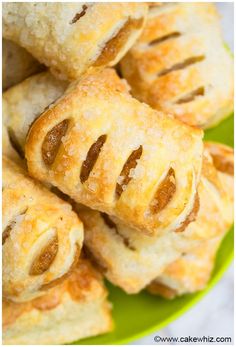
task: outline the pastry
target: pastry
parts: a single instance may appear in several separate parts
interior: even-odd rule
[[[168,266],[163,273],[154,281],[149,285],[148,290],[153,294],[158,294],[170,299],[182,294],[195,292],[204,289],[210,278],[214,265],[217,251],[224,236],[233,222],[233,193],[234,189],[233,166],[234,166],[233,151],[231,148],[224,145],[213,143],[206,143],[206,147],[213,157],[213,161],[218,171],[218,176],[224,188],[224,193],[225,197],[228,201],[228,211],[225,209],[221,209],[220,201],[218,201],[218,214],[212,214],[209,209],[210,203],[206,197],[199,212],[198,218],[201,218],[202,222],[208,225],[208,228],[204,228],[207,239],[202,242],[199,246],[193,248],[191,251],[184,254],[177,260]],[[192,228],[197,222],[191,224]],[[215,193],[217,199],[217,190]],[[208,194],[208,199],[211,197]],[[214,232],[214,237],[211,233]],[[198,228],[201,226],[199,223]]]
[[[150,8],[146,25],[142,35],[121,62],[122,75],[127,79],[132,89],[132,94],[140,100],[149,104],[154,108],[174,115],[183,121],[190,124],[205,128],[212,127],[231,114],[233,110],[233,58],[225,47],[220,26],[220,19],[214,4],[208,3],[195,3],[183,2],[181,3],[166,3]]]
[[[79,261],[78,265],[68,277],[59,285],[50,289],[42,296],[26,303],[14,303],[4,300],[3,305],[3,345],[27,345],[62,344],[71,342],[80,339],[112,331],[113,325],[111,315],[111,308],[109,303],[106,298],[107,292],[102,282],[101,275],[91,267],[91,263],[84,259]]]
[[[41,64],[35,59],[23,48],[12,42],[8,40],[3,39],[2,44],[2,77],[3,91],[22,81],[33,74],[39,72],[43,68]]]
[[[113,70],[107,69],[89,72],[81,77],[79,81],[72,84],[61,98],[35,120],[28,133],[25,149],[29,173],[41,181],[52,184],[77,202],[114,216],[124,221],[127,225],[150,235],[163,231],[181,231],[198,212],[198,201],[197,188],[200,177],[203,147],[201,130],[189,126],[165,114],[155,111],[131,97],[127,91],[121,91],[120,81]]]
[[[4,107],[3,110],[3,122],[11,142],[21,157],[24,157],[24,148],[26,136],[30,126],[33,122],[44,110],[47,107],[62,95],[68,86],[67,82],[58,80],[52,76],[50,72],[43,72],[25,79],[24,81],[9,89],[4,93],[2,98]]]
[[[72,80],[77,78],[91,66],[113,66],[119,61],[133,44],[140,34],[143,27],[147,12],[148,6],[144,3],[64,3],[60,2],[56,3],[23,3],[3,3],[3,34],[4,38],[12,40],[29,51],[36,59],[50,67],[52,72],[61,78]]]
[[[186,229],[181,232],[163,233],[157,236],[150,236],[139,234],[136,230],[129,228],[125,225],[118,222],[115,219],[103,213],[79,206],[76,208],[80,217],[84,224],[85,232],[85,245],[90,255],[100,267],[107,278],[114,284],[120,287],[128,293],[136,293],[145,287],[158,276],[162,274],[166,267],[178,259],[184,253],[190,252],[205,241],[207,245],[209,239],[214,239],[218,237],[220,233],[226,232],[232,222],[232,202],[229,198],[224,189],[225,183],[221,181],[220,175],[215,168],[211,157],[206,149],[204,153],[202,175],[198,190],[199,194],[200,209],[195,222],[190,223]],[[221,148],[218,144],[213,148]],[[198,250],[203,253],[201,246]],[[216,252],[215,251],[214,245],[212,253]],[[207,142],[206,148],[210,146]]]
[[[3,270],[3,297],[16,302],[23,302],[44,294],[45,290],[50,287],[55,285],[65,277],[71,270],[78,260],[83,240],[83,226],[76,213],[72,211],[71,206],[31,179],[24,170],[8,159],[3,157],[3,191],[2,195],[3,209],[2,215],[3,233],[2,232],[3,254],[2,262]]]

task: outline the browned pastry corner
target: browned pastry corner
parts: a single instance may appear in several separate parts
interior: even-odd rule
[[[223,188],[223,192],[220,198],[218,190],[213,179],[212,170],[208,170],[208,179],[205,183],[210,187],[212,186],[212,196],[215,195],[215,205],[212,204],[211,194],[206,194],[205,198],[202,202],[197,221],[192,223],[190,227],[202,228],[201,232],[205,232],[207,238],[201,244],[184,254],[177,260],[168,266],[162,274],[154,281],[149,285],[148,290],[153,294],[157,294],[170,299],[178,295],[195,292],[204,289],[210,278],[214,266],[216,254],[222,240],[233,221],[233,203],[234,181],[233,173],[234,159],[232,148],[221,144],[210,142],[206,142],[205,146],[212,156],[213,162],[217,170],[220,181]],[[223,204],[222,198],[228,203]]]
[[[111,331],[113,327],[110,304],[107,300],[107,292],[103,284],[101,276],[91,265],[86,259],[81,259],[76,267],[71,273],[63,282],[49,290],[42,296],[24,303],[15,303],[5,300],[3,302],[3,345],[23,345],[60,344],[67,343],[90,336],[102,334]]]
[[[116,217],[122,220],[128,225],[151,235],[163,231],[178,230],[189,223],[193,215],[197,214],[197,187],[199,182],[202,162],[202,131],[188,126],[169,116],[155,111],[131,97],[123,86],[113,70],[104,70],[90,71],[69,87],[63,97],[50,106],[40,117],[35,120],[28,133],[26,144],[26,156],[30,173],[36,178],[55,186],[78,202]]]
[[[23,48],[19,46],[11,41],[3,39],[2,44],[2,85],[3,91],[19,83],[28,77],[42,70],[43,66],[35,59]]]
[[[132,47],[121,62],[121,73],[128,81],[131,87],[132,94],[140,100],[149,104],[154,108],[174,115],[186,123],[204,128],[208,128],[216,125],[224,118],[230,115],[233,110],[233,96],[234,92],[233,75],[233,58],[225,47],[222,36],[220,20],[215,5],[210,3],[170,2],[150,7],[146,24],[143,32],[140,38]]]
[[[77,215],[72,210],[70,205],[57,197],[39,184],[32,180],[25,171],[10,160],[3,156],[3,191],[2,195],[3,213],[2,211],[3,218],[2,222],[3,226],[2,236],[3,252],[2,264],[3,268],[2,280],[3,282],[3,297],[16,302],[22,302],[44,294],[46,289],[55,285],[65,277],[73,268],[78,260],[83,241],[83,226]]]
[[[147,13],[148,6],[144,3],[64,3],[60,2],[54,3],[3,3],[3,34],[4,38],[12,40],[28,50],[33,56],[41,62],[50,67],[51,71],[62,79],[75,80],[91,66],[113,66],[119,61],[133,44],[141,33]]]

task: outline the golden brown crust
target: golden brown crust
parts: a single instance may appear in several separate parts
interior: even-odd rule
[[[148,6],[144,3],[114,3],[110,4],[104,3],[61,3],[38,3],[4,4],[3,15],[3,32],[4,37],[10,39],[25,48],[36,58],[50,68],[53,73],[63,79],[73,80],[77,78],[92,66],[113,66],[120,60],[132,45],[141,33],[147,13]]]
[[[227,146],[218,143],[206,142],[205,147],[202,182],[204,185],[205,193],[201,195],[202,197],[200,209],[196,222],[191,224],[188,228],[197,228],[203,233],[205,238],[200,244],[184,254],[166,268],[164,272],[154,281],[148,287],[148,291],[153,294],[157,294],[168,298],[168,291],[172,291],[172,297],[186,293],[199,291],[205,288],[210,278],[214,264],[217,251],[224,236],[233,222],[233,191],[234,181],[231,170],[227,167],[233,167],[234,162],[233,149]],[[167,291],[159,289],[159,285],[169,288]],[[218,160],[216,165],[213,155],[217,155]]]
[[[233,110],[233,95],[234,91],[233,78],[233,59],[225,48],[221,32],[219,16],[214,5],[209,3],[185,3],[168,3],[150,8],[145,28],[140,38],[126,55],[121,62],[121,72],[131,86],[132,94],[140,100],[149,104],[154,108],[174,115],[186,123],[206,128],[212,127],[231,114]]]
[[[47,291],[43,296],[24,303],[15,303],[3,300],[3,344],[51,344],[68,343],[83,338],[107,332],[112,330],[111,310],[109,304],[106,299],[107,292],[103,284],[102,277],[91,265],[84,257],[69,276],[59,285]]]
[[[67,273],[80,252],[83,240],[83,227],[80,221],[69,205],[32,180],[22,169],[8,159],[3,158],[3,239],[4,243],[3,248],[3,296],[7,298],[18,302],[25,301],[44,294],[42,286],[51,283]]]
[[[29,171],[38,179],[49,182],[78,202],[118,217],[127,223],[143,232],[154,234],[161,230],[176,229],[192,210],[200,174],[202,155],[202,132],[198,129],[189,127],[170,117],[152,110],[147,106],[138,102],[120,87],[121,82],[112,70],[91,70],[67,90],[65,95],[36,120],[30,130],[27,138],[26,153]],[[162,210],[157,213],[150,213],[149,206],[160,184],[169,171],[171,166],[175,172],[175,178],[178,183],[175,190],[171,189],[170,200]],[[66,133],[60,140],[60,145],[53,161],[49,167],[44,160],[41,150],[45,139],[55,126],[64,121],[68,121],[68,127]],[[130,155],[141,146],[143,150],[135,160],[136,166],[130,165],[129,178],[124,181],[122,170]],[[118,198],[115,193],[117,185],[122,185],[123,192]],[[113,75],[111,82],[108,78]]]
[[[163,233],[156,236],[148,236],[138,233],[116,218],[79,206],[78,213],[84,224],[85,230],[85,245],[105,276],[113,283],[129,293],[137,293],[157,277],[158,286],[154,282],[152,289],[156,288],[161,294],[173,297],[174,293],[179,294],[185,292],[197,290],[196,282],[199,282],[199,286],[204,284],[208,280],[213,263],[216,250],[220,241],[227,231],[233,220],[233,199],[232,195],[233,177],[216,170],[209,152],[204,149],[202,175],[198,190],[199,197],[196,201],[190,214],[182,225],[182,230],[176,230],[169,233]],[[181,270],[175,287],[171,281],[162,281],[167,269],[181,259],[186,268],[186,274],[181,282]],[[221,148],[221,144],[214,144],[215,151]],[[199,273],[195,274],[190,268],[199,269]],[[192,259],[190,254],[197,253]],[[208,247],[211,255],[208,259]],[[199,207],[199,211],[196,217],[196,211]],[[186,286],[189,277],[189,287]],[[174,282],[174,269],[172,278]],[[210,240],[217,240],[212,242],[212,246]],[[206,144],[207,149],[210,144]]]

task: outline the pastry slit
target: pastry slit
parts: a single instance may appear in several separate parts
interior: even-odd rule
[[[181,34],[180,32],[173,32],[171,33],[166,35],[159,38],[155,39],[150,42],[149,41],[149,46],[151,46],[159,44],[173,38],[176,38],[182,35]]]
[[[178,104],[182,104],[187,103],[192,101],[198,96],[204,96],[205,92],[204,87],[200,87],[196,89],[185,95],[178,99],[175,103]]]
[[[40,253],[34,260],[31,266],[29,273],[31,276],[35,276],[40,275],[47,271],[53,262],[57,254],[58,250],[58,237],[56,234],[50,241],[47,246],[43,248],[43,249]]]
[[[66,119],[61,122],[52,128],[46,135],[42,145],[42,156],[44,163],[48,166],[52,165],[55,159],[59,149],[61,142],[62,137],[66,134],[68,127],[69,123],[69,119]]]
[[[42,285],[40,289],[43,290],[47,290],[56,286],[64,281],[72,272],[75,269],[80,257],[80,248],[77,244],[77,247],[74,258],[73,262],[71,265],[70,269],[63,275],[62,276],[55,279],[50,282],[43,285]]]
[[[86,11],[88,7],[85,5],[82,6],[82,11],[80,13],[76,13],[76,14],[70,23],[70,24],[74,24],[75,23],[82,17],[86,14]]]
[[[120,197],[123,192],[124,189],[122,188],[126,187],[131,180],[132,178],[132,176],[130,176],[131,170],[132,169],[134,169],[137,165],[137,160],[139,160],[142,154],[142,151],[143,149],[141,145],[140,147],[132,152],[125,163],[119,176],[120,180],[120,182],[116,184],[116,193],[117,197]]]
[[[151,203],[150,204],[150,210],[152,214],[156,214],[163,210],[167,205],[173,197],[176,191],[176,185],[175,172],[173,168],[170,168],[166,176],[160,184]]]
[[[198,192],[195,197],[194,203],[193,207],[191,211],[184,221],[181,223],[180,227],[175,230],[175,232],[183,232],[190,223],[196,220],[196,217],[198,213],[200,206],[200,202]]]
[[[143,18],[137,19],[135,19],[129,18],[126,22],[121,28],[116,35],[106,42],[100,54],[96,60],[94,64],[94,66],[99,66],[104,65],[114,60],[120,51],[128,40],[132,31],[137,30],[141,28],[144,20]]]
[[[9,128],[7,129],[10,142],[15,151],[17,152],[20,157],[20,158],[24,159],[25,155],[24,157],[24,151],[23,151],[15,133],[11,128]]]
[[[110,218],[106,213],[100,213],[101,216],[104,222],[109,228],[114,230],[116,234],[120,237],[124,245],[128,248],[133,251],[135,251],[135,249],[130,243],[129,239],[125,237],[121,234],[119,232],[117,226]]]
[[[16,221],[14,220],[13,219],[11,223],[10,221],[10,223],[5,229],[2,234],[2,245],[4,245],[4,244],[10,235],[14,225],[15,223],[16,225]],[[20,216],[25,215],[27,211],[27,210],[26,208],[24,212],[20,214]]]
[[[205,59],[205,56],[203,55],[199,56],[197,56],[188,58],[182,62],[176,64],[169,68],[163,70],[158,73],[158,77],[161,77],[166,75],[174,71],[181,70],[187,67],[202,61]]]
[[[101,150],[103,146],[106,141],[107,137],[107,135],[101,135],[97,140],[90,148],[87,154],[86,160],[83,163],[81,168],[80,177],[81,183],[84,183],[89,177],[90,173],[92,170],[99,156]]]

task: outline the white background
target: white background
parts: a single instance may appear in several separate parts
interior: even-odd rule
[[[195,306],[180,318],[165,328],[150,335],[142,339],[133,342],[132,344],[155,344],[153,338],[156,335],[164,337],[169,336],[177,337],[184,336],[192,336],[200,337],[204,335],[206,336],[221,337],[231,337],[232,341],[231,344],[233,344],[233,310],[234,300],[233,265],[232,265],[217,286]],[[233,35],[234,25],[234,5],[232,1],[227,3],[217,3],[217,6],[222,16],[222,22],[225,40],[233,52],[233,46],[234,40]]]

